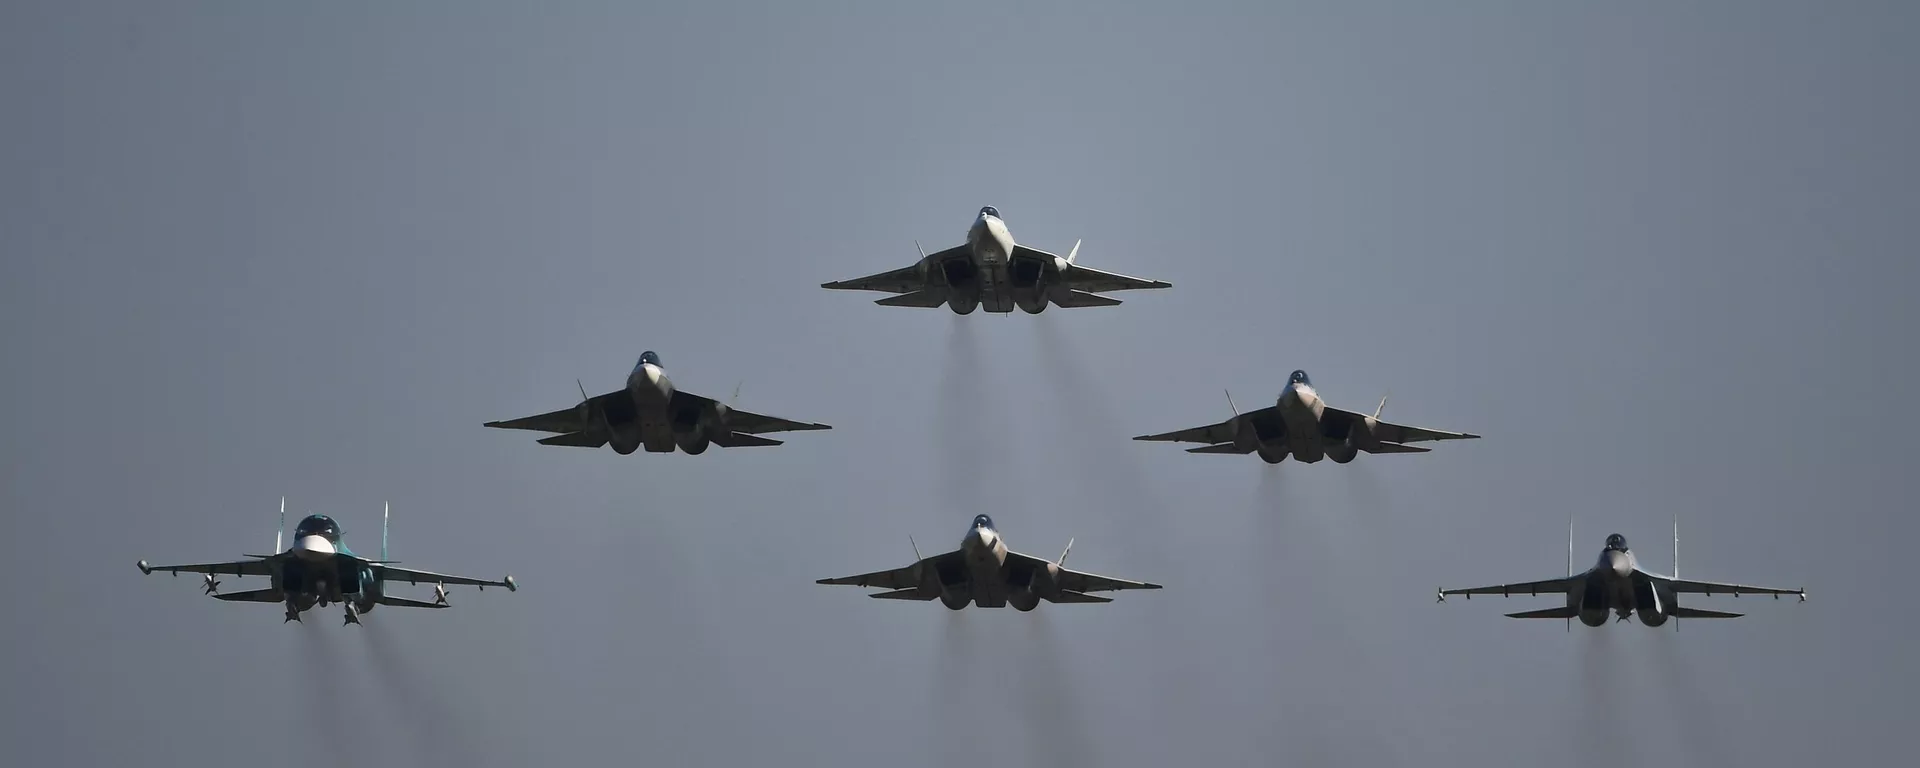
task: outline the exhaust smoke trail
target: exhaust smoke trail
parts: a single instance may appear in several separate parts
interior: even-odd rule
[[[1013,711],[1028,731],[1029,752],[1027,764],[1071,768],[1100,764],[1097,746],[1082,715],[1082,709],[1091,705],[1068,667],[1070,654],[1052,626],[1047,603],[1028,615],[1012,617],[1025,624],[1026,639],[1021,648],[1003,656],[1014,663],[1013,673],[1022,683]]]
[[[366,645],[375,680],[389,725],[397,727],[419,765],[476,766],[487,764],[466,741],[466,733],[485,733],[485,728],[463,728],[460,724],[475,722],[476,718],[459,717],[454,703],[436,694],[442,687],[420,675],[411,663],[400,655],[395,647],[397,641],[382,623],[368,621],[365,625],[368,635]]]
[[[1000,454],[993,449],[995,435],[1005,435],[998,418],[1002,413],[993,394],[997,389],[980,378],[989,368],[984,363],[976,331],[966,317],[955,315],[950,329],[940,377],[935,388],[937,402],[933,438],[938,468],[942,507],[937,511],[940,520],[971,517],[982,504],[981,492],[994,473],[1006,469],[988,460]]]
[[[1640,762],[1631,739],[1630,723],[1624,714],[1633,703],[1622,688],[1620,674],[1631,662],[1612,636],[1616,629],[1610,624],[1583,632],[1587,642],[1579,651],[1580,678],[1575,682],[1576,709],[1570,725],[1577,731],[1569,743],[1575,745],[1575,757],[1579,765],[1604,768]]]
[[[1681,657],[1676,637],[1652,638],[1656,647],[1652,655],[1656,661],[1659,687],[1670,694],[1667,698],[1674,711],[1663,720],[1675,730],[1674,738],[1686,755],[1688,764],[1699,766],[1733,766],[1745,762],[1736,750],[1735,742],[1724,737],[1725,731],[1716,715],[1716,707],[1709,698],[1694,671]]]
[[[934,678],[928,689],[932,698],[927,707],[930,730],[927,741],[932,748],[937,765],[952,768],[972,768],[997,762],[983,748],[982,734],[991,732],[994,724],[980,721],[981,714],[1000,711],[991,692],[981,685],[980,676],[986,672],[982,667],[986,656],[977,645],[978,635],[971,623],[970,610],[950,611],[942,607],[944,625],[935,647]]]
[[[297,637],[294,642],[299,654],[292,664],[299,679],[298,692],[292,697],[304,708],[310,708],[302,722],[290,725],[300,739],[321,750],[304,749],[295,751],[311,760],[315,767],[337,765],[342,756],[324,751],[351,735],[354,730],[346,716],[351,710],[350,698],[344,688],[343,676],[347,670],[332,638],[320,636],[329,629],[318,625],[316,610],[305,612],[301,626],[291,628]],[[321,738],[309,738],[317,730]]]
[[[1044,388],[1052,394],[1060,424],[1055,433],[1065,437],[1065,444],[1051,453],[1072,464],[1077,484],[1088,491],[1095,503],[1122,516],[1122,522],[1137,527],[1148,539],[1159,539],[1167,535],[1165,516],[1155,513],[1165,507],[1146,481],[1141,458],[1136,452],[1125,450],[1135,444],[1121,445],[1125,423],[1089,370],[1075,341],[1061,333],[1054,316],[1034,316],[1038,367],[1045,379]]]

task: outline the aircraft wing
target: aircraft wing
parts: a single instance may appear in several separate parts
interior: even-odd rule
[[[1063,590],[1080,593],[1140,589],[1162,589],[1161,585],[1151,583],[1113,578],[1067,569],[1062,566],[1058,569],[1056,584]],[[1052,562],[1025,554],[1009,551],[1007,557],[1009,561],[1019,560],[1028,567],[1043,569]]]
[[[755,413],[729,407],[724,419],[724,427],[734,433],[755,434],[774,432],[823,430],[832,429],[829,425],[794,421]],[[714,399],[677,389],[673,395],[675,409],[710,406],[715,403]]]
[[[876,291],[900,294],[919,292],[933,285],[935,281],[929,279],[934,275],[922,272],[920,261],[909,266],[848,280],[823,283],[822,288],[838,290],[855,290]],[[956,258],[968,258],[967,246],[962,245],[937,252],[926,260],[930,263],[937,264]]]
[[[1547,595],[1565,595],[1579,577],[1562,577],[1546,580],[1465,589],[1441,590],[1440,596],[1459,595],[1468,596],[1477,595],[1524,596]]]
[[[1805,589],[1783,589],[1724,583],[1676,579],[1653,573],[1642,571],[1641,574],[1650,579],[1666,583],[1676,593],[1715,595],[1737,595],[1747,594],[1780,596],[1785,595],[1795,595],[1804,599]]]
[[[388,582],[400,582],[471,586],[481,587],[492,586],[503,587],[511,591],[517,591],[517,582],[509,575],[503,580],[477,579],[402,568],[395,566],[375,563],[371,566],[375,569],[376,578]]]
[[[243,576],[270,576],[273,572],[273,562],[281,556],[275,555],[245,560],[215,563],[176,565],[150,566],[143,561],[138,565],[143,572],[148,574],[159,571],[177,574],[182,572],[208,574]]]
[[[817,580],[816,584],[835,585],[848,585],[896,590],[915,589],[921,584],[921,575],[929,569],[941,570],[943,566],[955,567],[965,556],[959,549],[950,552],[925,558],[909,566],[846,577],[822,579]]]
[[[1217,424],[1180,430],[1159,434],[1136,436],[1133,440],[1200,443],[1226,443],[1234,441],[1237,435],[1238,428],[1237,419],[1256,421],[1267,419],[1277,419],[1277,407],[1269,406],[1264,408],[1246,412]]]
[[[857,290],[876,291],[900,294],[920,291],[925,285],[919,266],[915,265],[843,281],[834,281],[821,284],[822,288],[837,290]]]
[[[1065,284],[1076,290],[1099,293],[1126,290],[1168,288],[1170,283],[1163,281],[1138,278],[1072,264],[1064,274],[1062,278]]]
[[[1162,288],[1171,287],[1169,282],[1132,277],[1070,263],[1061,274],[1060,282],[1070,289],[1083,292],[1096,293],[1126,290]],[[1049,265],[1058,263],[1054,254],[1024,245],[1016,245],[1010,258],[1017,260],[1035,260]]]
[[[486,422],[483,426],[494,428],[524,430],[557,433],[577,433],[587,430],[590,425],[583,416],[582,409],[576,405],[571,407],[533,416],[501,421]],[[604,411],[610,403],[623,402],[624,390],[618,390],[592,398],[587,402],[591,404],[587,414]],[[547,444],[572,445],[580,444],[573,442],[553,442]]]
[[[1400,444],[1424,441],[1479,439],[1478,435],[1467,433],[1442,431],[1397,424],[1376,420],[1373,430],[1374,437],[1382,442]],[[1323,409],[1322,420],[1329,432],[1338,429],[1331,421],[1338,420],[1342,425],[1365,419],[1365,415],[1328,406]],[[1339,430],[1339,434],[1345,434],[1344,430]]]

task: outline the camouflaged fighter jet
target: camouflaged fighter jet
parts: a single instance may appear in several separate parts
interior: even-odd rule
[[[878,291],[899,294],[875,301],[876,305],[933,308],[945,305],[957,314],[966,315],[981,307],[992,313],[1010,313],[1015,306],[1032,315],[1044,311],[1049,304],[1064,307],[1114,306],[1123,302],[1100,293],[1123,290],[1168,288],[1169,282],[1136,278],[1076,265],[1079,241],[1065,258],[1016,243],[996,208],[987,206],[980,209],[963,244],[928,255],[923,252],[915,265],[850,280],[823,283],[825,289]]]
[[[988,515],[976,515],[958,550],[918,560],[907,567],[848,577],[817,580],[818,584],[863,586],[892,590],[868,595],[874,598],[925,601],[938,599],[951,610],[961,610],[971,603],[985,609],[1011,605],[1019,611],[1031,611],[1043,600],[1056,603],[1107,603],[1112,599],[1093,595],[1089,592],[1134,589],[1161,589],[1158,584],[1117,579],[1064,569],[1063,564],[1072,546],[1071,539],[1058,560],[1050,561],[1010,551]]]

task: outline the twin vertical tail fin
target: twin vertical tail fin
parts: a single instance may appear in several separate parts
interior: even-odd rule
[[[1567,568],[1567,576],[1570,578],[1573,574],[1573,533],[1574,517],[1570,511],[1569,519],[1567,558],[1566,564]],[[1569,634],[1571,630],[1571,617],[1566,618],[1566,630]],[[1383,397],[1382,406],[1383,408],[1385,399]]]
[[[1056,567],[1063,566],[1065,560],[1070,552],[1074,542],[1074,538],[1070,538],[1068,543],[1058,559],[1055,563]]]
[[[1384,395],[1373,414],[1373,418],[1377,420],[1381,415],[1390,395]]]
[[[1081,244],[1082,240],[1077,240],[1066,259],[1066,263],[1070,266],[1073,265],[1077,256],[1077,252]]]
[[[282,539],[284,531],[285,505],[285,500],[283,495],[280,504],[280,512],[279,525],[276,531],[276,544],[272,551],[275,555],[282,551]]]
[[[1230,408],[1236,417],[1241,413],[1238,411],[1237,406],[1234,402],[1231,397],[1230,391],[1226,390],[1222,390],[1225,394],[1230,407]]]
[[[383,562],[388,559],[388,529],[390,513],[390,502],[383,502],[383,520],[381,546],[381,554],[380,558]]]

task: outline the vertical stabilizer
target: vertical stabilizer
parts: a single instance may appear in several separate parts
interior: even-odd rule
[[[1378,405],[1375,412],[1373,414],[1373,418],[1377,420],[1381,415],[1388,400],[1390,393],[1388,395],[1384,395]]]
[[[1074,542],[1072,537],[1069,541],[1055,564],[1057,566],[1063,566],[1065,560],[1070,552]]]
[[[388,559],[388,523],[390,515],[390,502],[383,502],[383,519],[380,560],[384,561]]]
[[[285,507],[285,500],[283,495],[280,504],[280,512],[279,525],[276,531],[276,542],[272,552],[277,554],[281,552],[282,540],[284,529]]]
[[[1068,265],[1073,265],[1077,256],[1077,252],[1081,244],[1082,240],[1076,240],[1076,242],[1065,260]]]
[[[1678,567],[1678,559],[1679,539],[1677,529],[1677,510],[1673,518],[1673,550],[1672,577],[1677,580],[1680,575]],[[1679,618],[1677,615],[1672,617],[1676,633],[1679,628]],[[1677,595],[1674,600],[1677,604]]]
[[[1567,576],[1570,578],[1573,574],[1573,536],[1574,516],[1570,511],[1569,518],[1567,556]],[[1570,634],[1571,618],[1566,619],[1566,631]]]
[[[1229,390],[1222,390],[1225,392],[1230,408],[1236,417],[1240,414],[1236,405],[1232,399]]]

